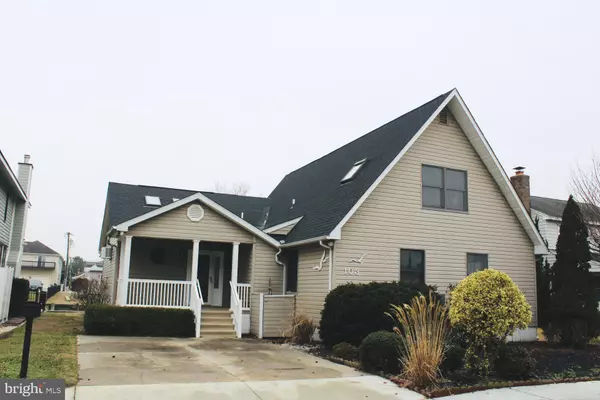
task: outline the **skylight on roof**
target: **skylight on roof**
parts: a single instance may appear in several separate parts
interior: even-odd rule
[[[354,177],[362,167],[366,161],[366,158],[361,160],[354,163],[354,164],[344,177],[342,178],[341,183],[344,183],[353,179]]]
[[[159,197],[157,196],[147,196],[149,195],[145,196],[145,202],[147,206],[161,206],[161,201]]]

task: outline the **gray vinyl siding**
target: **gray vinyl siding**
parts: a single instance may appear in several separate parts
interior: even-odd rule
[[[222,242],[229,242],[252,243],[254,235],[230,221],[225,218],[205,205],[201,204],[204,210],[204,215],[203,219],[197,222],[190,221],[187,216],[187,209],[191,205],[187,204],[140,223],[130,228],[128,234],[133,236],[188,240],[196,239],[209,241]]]
[[[447,125],[440,124],[437,120],[433,122],[371,194],[342,229],[342,239],[335,244],[335,283],[380,281],[399,280],[400,276],[400,249],[425,250],[425,279],[428,284],[437,286],[439,292],[444,292],[449,284],[455,284],[466,276],[466,253],[488,253],[489,267],[505,272],[516,282],[525,295],[534,313],[533,325],[536,325],[536,299],[534,246],[495,182],[457,123],[449,112]],[[421,191],[421,169],[423,164],[466,170],[468,177],[468,212],[453,212],[422,208]],[[345,275],[345,268],[359,268],[359,275]],[[362,264],[350,263],[351,258],[360,258],[366,252]]]
[[[257,336],[259,335],[260,315],[260,293],[251,293],[250,314],[250,332]]]
[[[328,292],[329,282],[329,262],[327,261],[323,264],[323,268],[319,271],[314,268],[319,265],[323,252],[327,250],[317,245],[309,246],[298,248],[298,287],[296,300],[297,314],[304,314],[311,318],[318,324],[320,320],[320,313],[323,307],[324,300]]]
[[[252,246],[241,245],[239,250],[238,271],[238,283],[250,283],[251,278],[252,264]]]
[[[15,203],[15,210],[13,214],[13,223],[12,234],[10,242],[10,251],[8,260],[8,264],[12,266],[16,266],[17,262],[20,258],[22,254],[24,235],[25,237],[25,227],[27,215],[27,211],[28,204],[24,202]]]
[[[14,208],[15,206],[14,195],[8,195],[5,188],[1,188],[0,191],[0,243],[6,246],[8,246],[10,242],[11,230],[13,219]],[[4,221],[4,212],[7,201],[8,201],[8,207],[7,212],[6,221]]]
[[[280,337],[289,336],[289,328],[291,327],[294,315],[295,301],[294,296],[277,297],[269,296],[264,296],[264,313],[263,322],[264,324],[263,337]]]

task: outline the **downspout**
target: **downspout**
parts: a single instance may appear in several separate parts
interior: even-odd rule
[[[283,262],[279,260],[279,256],[282,252],[282,248],[279,248],[278,251],[275,256],[275,262],[283,268],[283,277],[282,294],[286,295],[286,290],[287,270],[287,266]]]
[[[328,245],[325,245],[322,240],[319,240],[319,245],[324,248],[329,250],[328,263],[329,269],[328,286],[328,290],[331,291],[332,287],[332,279],[333,275],[332,266],[332,247]],[[322,258],[320,267],[322,268],[322,264],[325,260]]]

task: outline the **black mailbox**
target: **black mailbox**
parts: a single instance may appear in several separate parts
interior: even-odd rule
[[[41,314],[41,307],[39,303],[35,302],[25,302],[23,305],[23,316],[27,318],[36,318],[40,316]]]

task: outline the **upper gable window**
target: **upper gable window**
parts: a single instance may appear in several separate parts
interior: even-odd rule
[[[366,159],[364,159],[354,163],[354,164],[345,176],[342,178],[341,183],[344,183],[353,179],[354,177],[366,162]]]
[[[145,202],[147,206],[161,206],[161,201],[159,197],[157,196],[145,196]]]
[[[467,176],[466,171],[423,165],[422,170],[422,207],[445,209],[459,211],[468,211],[467,180]]]

